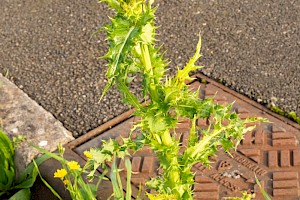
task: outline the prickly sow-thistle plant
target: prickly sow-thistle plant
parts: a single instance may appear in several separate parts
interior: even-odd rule
[[[198,162],[209,164],[209,157],[215,154],[220,146],[226,152],[238,145],[243,138],[243,134],[254,127],[246,127],[246,123],[258,120],[254,118],[241,120],[236,113],[231,111],[232,104],[225,106],[213,104],[213,99],[200,100],[197,92],[192,92],[184,82],[194,80],[188,75],[192,71],[201,68],[195,64],[200,57],[201,39],[199,39],[194,56],[189,60],[183,69],[178,69],[177,74],[173,77],[165,75],[168,62],[163,57],[155,43],[155,32],[157,28],[154,23],[156,8],[151,8],[155,0],[101,0],[107,3],[109,7],[115,11],[115,16],[110,18],[111,24],[104,27],[108,35],[109,51],[104,57],[108,60],[108,69],[107,74],[108,82],[103,92],[103,96],[111,86],[115,85],[121,93],[124,101],[137,109],[134,114],[142,119],[135,125],[134,129],[138,129],[142,134],[142,140],[134,141],[130,139],[128,147],[136,150],[144,145],[149,145],[156,154],[163,172],[160,177],[152,178],[146,185],[156,190],[157,194],[148,194],[149,198],[167,197],[177,199],[193,199],[192,186],[194,182],[194,175],[191,171],[192,166]],[[188,142],[184,151],[180,151],[180,141],[175,138],[175,129],[181,118],[188,118],[192,121]],[[151,100],[144,106],[139,102],[137,96],[131,93],[129,88],[132,80],[138,73],[143,77],[142,86],[144,97]],[[211,118],[213,122],[206,130],[201,130],[201,140],[195,123],[198,118]],[[116,148],[120,151],[117,143],[110,141],[110,145],[111,156]],[[102,150],[91,150],[94,158],[106,151],[102,146]],[[221,125],[224,120],[228,121],[227,125]]]

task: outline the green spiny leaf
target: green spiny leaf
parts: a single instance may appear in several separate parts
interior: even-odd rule
[[[118,86],[123,93],[122,93],[124,101],[127,103],[128,103],[134,106],[134,107],[142,110],[143,109],[142,105],[141,105],[136,97],[136,96],[133,95],[128,88],[124,83],[120,82]]]
[[[124,58],[128,50],[128,49],[132,42],[133,37],[137,34],[137,28],[133,26],[131,27],[130,27],[128,31],[125,30],[122,36],[125,39],[123,39],[121,44],[116,44],[114,47],[115,49],[109,53],[111,53],[111,55],[108,54],[107,56],[109,56],[111,61],[109,65],[109,68],[107,72],[107,76],[109,79],[107,85],[106,85],[101,97],[101,98],[105,95],[108,90],[114,83],[117,76],[120,75],[121,67],[120,69],[121,64],[124,60]]]
[[[195,64],[198,59],[200,58],[201,42],[201,38],[199,35],[199,40],[197,45],[195,54],[194,55],[189,61],[186,65],[181,71],[179,68],[176,78],[177,80],[177,84],[181,87],[183,84],[184,86],[184,81],[189,81],[193,79],[189,76],[190,71],[196,70],[202,67],[199,66],[196,66]]]

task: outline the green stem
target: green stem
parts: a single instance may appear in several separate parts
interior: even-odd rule
[[[149,76],[150,80],[149,87],[149,91],[151,100],[156,102],[160,99],[159,98],[156,85],[154,81],[154,77],[153,70],[151,62],[151,60],[148,45],[146,44],[140,44],[142,59],[145,69],[145,74],[147,74]]]
[[[167,146],[171,146],[173,142],[172,139],[171,135],[170,134],[169,130],[165,130],[165,131],[162,135],[162,142]]]
[[[160,136],[158,134],[154,134],[154,136],[157,142],[160,144],[162,143]]]
[[[146,74],[150,74],[151,78],[153,76],[153,72],[152,67],[151,60],[149,52],[148,45],[146,44],[142,44],[140,45],[141,47],[142,56],[145,68]]]
[[[164,162],[165,169],[170,169],[172,170],[167,170],[164,172],[164,176],[166,177],[168,185],[166,185],[166,188],[169,187],[173,190],[178,182],[180,182],[180,173],[179,168],[178,157],[177,159],[178,152],[174,153],[173,151],[171,154],[165,156],[161,155],[166,158],[165,159],[165,164]],[[147,44],[140,44],[142,59],[145,69],[145,74],[149,75],[150,80],[149,91],[151,100],[157,102],[159,102],[159,98],[156,85],[154,79],[154,77],[149,50]],[[168,149],[173,145],[175,145],[170,134],[169,130],[165,130],[162,134],[160,138],[161,138],[161,143],[157,134],[154,134],[156,137],[158,141],[163,146],[167,146],[164,148]],[[160,151],[155,153],[160,154]],[[175,193],[179,194],[178,192]],[[163,162],[162,160],[161,163]]]
[[[175,189],[178,184],[180,184],[181,180],[181,175],[179,167],[178,159],[177,154],[178,156],[178,152],[161,152],[157,151],[156,154],[158,155],[159,161],[163,167],[164,169],[163,176],[165,180],[163,185],[165,190],[168,191],[168,188],[171,189],[172,193],[177,195],[179,197],[181,196],[179,191],[178,191]],[[170,148],[170,146],[165,144],[166,143],[162,143],[162,147],[163,149]]]
[[[169,151],[159,151],[161,150],[156,151],[156,154],[160,156],[158,156],[160,162],[164,169],[164,173],[163,177],[165,177],[165,182],[164,187],[165,189],[170,188],[172,192],[173,193],[180,197],[180,193],[174,188],[180,183],[181,177],[179,176],[181,176],[179,164],[178,159],[178,151],[174,150],[178,148],[173,146],[177,144],[175,143],[174,143],[169,130],[167,128],[161,135],[161,149],[169,149]]]

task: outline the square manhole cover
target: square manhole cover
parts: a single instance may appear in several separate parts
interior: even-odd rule
[[[235,101],[233,108],[243,118],[254,116],[267,118],[271,123],[263,123],[257,124],[255,130],[246,133],[243,141],[236,151],[231,151],[231,156],[220,151],[218,152],[216,157],[211,158],[212,163],[210,169],[198,163],[193,168],[195,175],[195,180],[196,184],[194,185],[195,199],[204,200],[213,199],[217,200],[223,197],[228,197],[241,196],[241,191],[256,192],[256,199],[263,199],[258,186],[255,182],[255,173],[265,190],[272,199],[277,199],[294,200],[299,196],[300,148],[299,144],[300,132],[299,125],[270,112],[258,104],[211,80],[206,83],[202,84],[198,80],[190,85],[195,90],[199,90],[200,98],[215,97],[216,103],[223,104],[230,103]],[[132,169],[134,173],[131,180],[133,185],[137,188],[143,183],[151,177],[157,176],[160,172],[158,169],[159,164],[154,154],[151,149],[145,147],[131,157]],[[101,146],[101,141],[113,138],[119,140],[123,137],[127,137],[136,118],[130,118],[95,137],[87,142],[77,145],[73,150],[80,155],[86,150],[92,147],[97,147]],[[181,133],[180,139],[183,146],[185,144],[189,133],[190,121],[184,121],[177,128],[176,133]],[[197,125],[201,128],[205,128],[209,125],[207,120],[198,120]],[[124,168],[124,163],[120,160],[118,164],[120,168]],[[204,78],[201,74],[197,78]]]

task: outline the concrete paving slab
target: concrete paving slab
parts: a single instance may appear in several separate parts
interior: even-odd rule
[[[65,144],[73,140],[72,134],[64,128],[61,122],[54,118],[54,116],[30,98],[7,79],[0,74],[0,124],[10,138],[22,135],[26,137],[26,142],[21,143],[16,150],[15,155],[15,159],[17,167],[17,171],[24,169],[32,160],[35,157],[39,154],[38,150],[30,146],[30,144],[38,145],[50,151],[54,151],[59,143]]]

